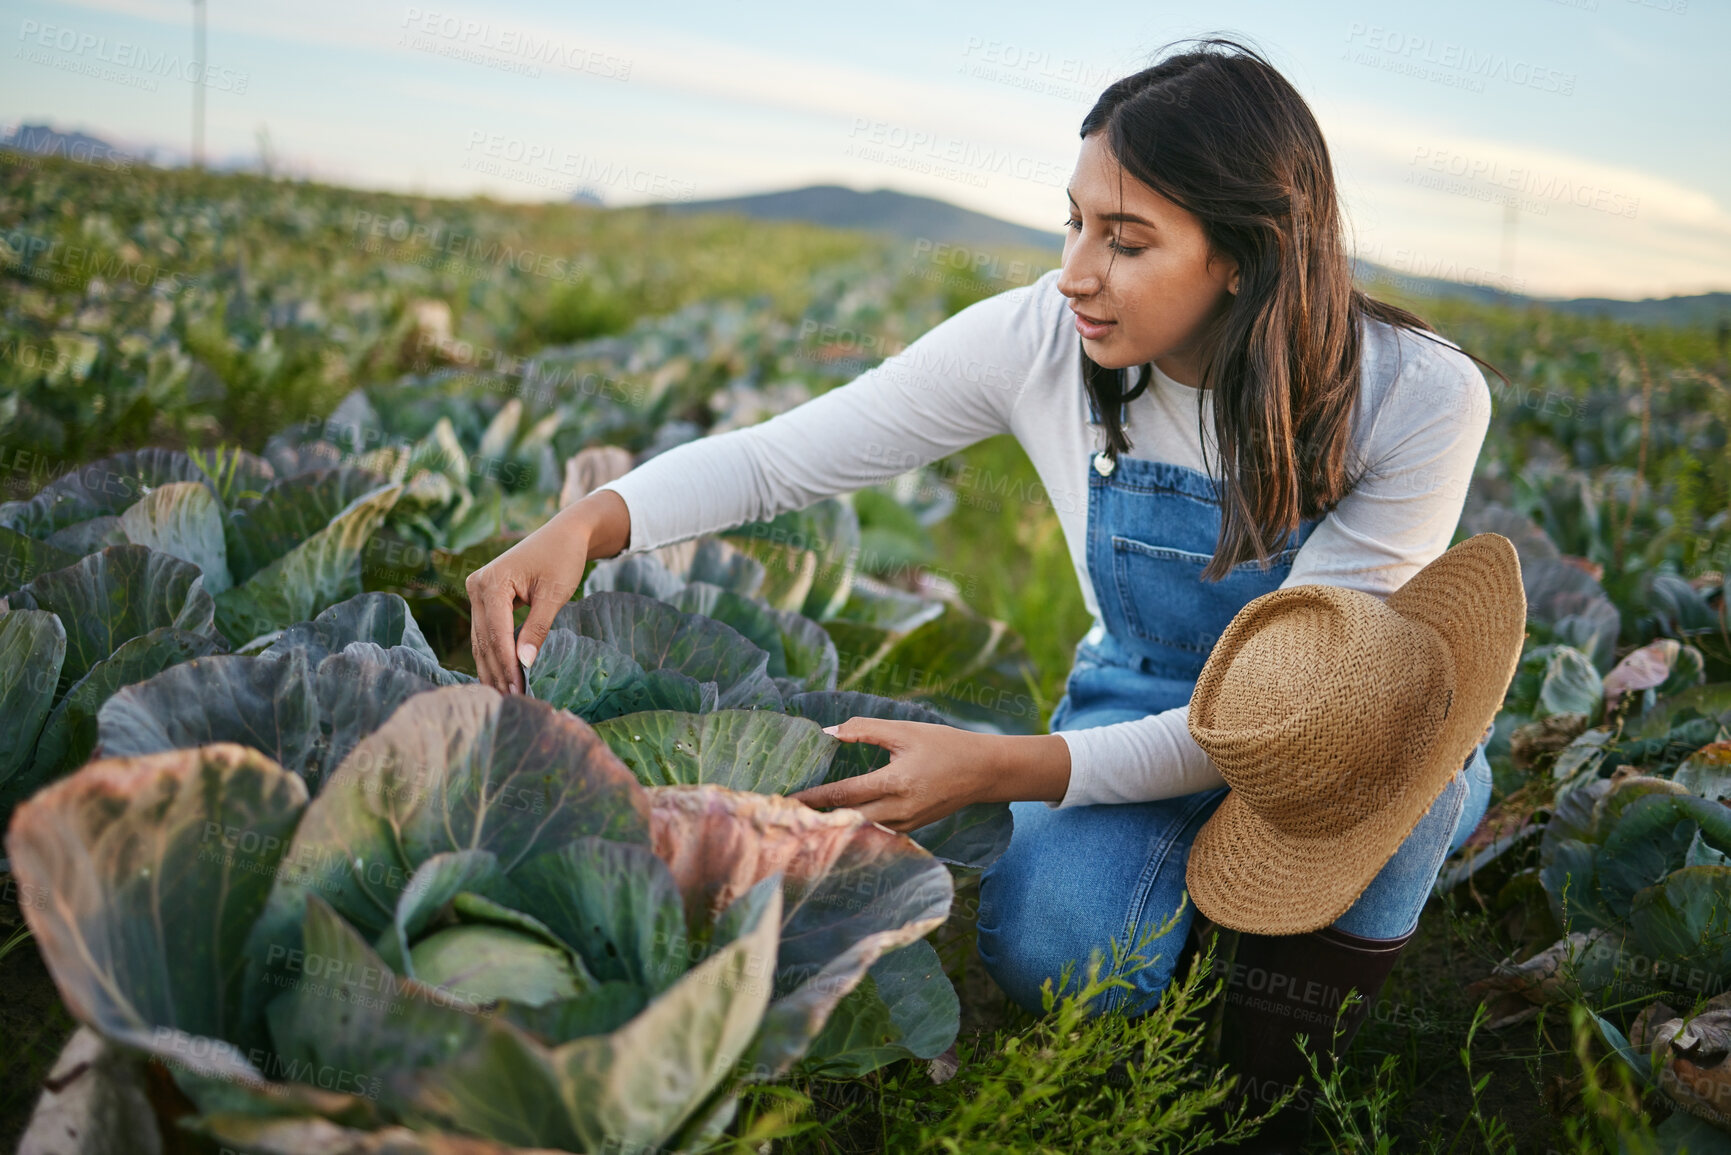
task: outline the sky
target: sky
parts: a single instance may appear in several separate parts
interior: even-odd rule
[[[253,162],[268,154],[281,172],[360,187],[529,201],[592,195],[611,205],[700,200],[823,183],[923,194],[1057,233],[1082,118],[1107,83],[1156,61],[1187,37],[1229,34],[1261,50],[1311,105],[1329,147],[1355,253],[1404,273],[1476,282],[1531,295],[1635,298],[1731,289],[1731,4],[1724,0],[1456,0],[1451,4],[1229,0],[1062,5],[952,0],[636,2],[313,0],[207,0],[206,153],[214,162]],[[40,122],[182,157],[189,151],[195,86],[188,0],[0,1],[0,129]]]

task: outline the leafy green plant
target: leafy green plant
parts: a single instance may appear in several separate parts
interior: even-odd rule
[[[301,779],[256,752],[225,743],[96,762],[32,798],[18,813],[6,843],[20,882],[52,897],[26,913],[69,1009],[114,1044],[163,1062],[200,1114],[182,1125],[244,1147],[314,1151],[306,1121],[321,1117],[349,1134],[393,1125],[482,1136],[501,1144],[586,1150],[608,1143],[687,1147],[720,1133],[745,1081],[775,1078],[804,1054],[834,1008],[880,955],[917,939],[945,918],[952,890],[946,871],[915,844],[850,812],[821,813],[779,799],[707,786],[642,789],[587,724],[548,705],[474,686],[451,686],[415,695],[354,749],[310,800]],[[349,1074],[334,1090],[305,1076],[326,1070]]]
[[[655,318],[697,304],[686,326],[714,312],[715,298],[753,298],[752,323],[743,334],[730,327],[738,307],[715,318],[720,340],[693,348],[694,392],[755,353],[764,333],[796,332],[801,316],[843,321],[855,308],[846,293],[870,282],[874,302],[892,295],[892,246],[877,238],[793,223],[668,217],[646,210],[428,199],[231,173],[134,165],[115,171],[54,158],[20,158],[0,155],[0,200],[6,204],[6,245],[0,247],[0,348],[0,449],[56,460],[155,442],[210,445],[223,438],[255,450],[285,423],[321,415],[352,388],[452,362],[455,349],[488,349],[489,360],[530,354],[546,345],[615,332],[630,318]],[[936,293],[897,298],[903,311],[940,308]],[[765,360],[777,364],[790,341],[770,343]]]
[[[1557,800],[1539,840],[1537,874],[1554,923],[1566,932],[1556,943],[1519,964],[1504,962],[1474,989],[1492,1000],[1492,1022],[1500,1027],[1532,1017],[1541,1006],[1574,1003],[1597,1005],[1628,999],[1645,1003],[1660,990],[1695,991],[1731,971],[1731,813],[1719,800],[1730,792],[1721,745],[1708,745],[1677,767],[1673,778],[1640,775],[1598,778],[1587,763]]]
[[[0,747],[0,813],[90,757],[98,738],[100,712],[117,692],[185,663],[268,642],[270,636],[360,592],[361,551],[402,490],[364,471],[342,466],[275,479],[269,463],[240,453],[204,456],[215,477],[184,452],[144,450],[116,455],[64,475],[28,499],[0,504],[0,557],[8,577],[0,645],[18,651],[0,676],[0,691],[21,721]],[[192,707],[219,707],[215,700],[198,700]]]
[[[835,688],[924,703],[951,718],[1000,733],[1036,733],[1042,723],[1033,693],[1035,676],[1019,634],[972,610],[960,599],[921,596],[874,580],[857,571],[859,523],[848,504],[830,498],[813,506],[729,531],[723,538],[763,564],[763,581],[752,593],[773,609],[798,612],[821,624],[835,644],[840,670]]]
[[[18,800],[87,757],[94,742],[97,711],[117,689],[174,664],[228,648],[214,624],[214,606],[197,567],[140,545],[109,546],[62,569],[43,572],[9,596],[5,636],[34,647],[8,678],[28,701],[20,703],[23,723],[9,759],[13,770],[0,783],[0,813],[8,813]]]
[[[51,745],[52,762],[17,783],[16,799],[92,754],[137,756],[223,741],[250,745],[316,789],[367,734],[413,694],[471,678],[443,668],[401,597],[380,592],[352,595],[363,554],[387,518],[426,521],[428,511],[444,510],[446,534],[474,504],[463,445],[446,410],[420,443],[364,451],[378,422],[365,397],[356,394],[330,420],[348,448],[302,453],[312,443],[278,444],[269,457],[149,453],[104,461],[6,510],[17,524],[71,544],[92,526],[148,544],[126,545],[200,587],[216,586],[210,649],[236,653],[173,653],[107,681],[76,716],[76,742]],[[580,600],[561,610],[530,679],[530,694],[593,722],[648,730],[655,753],[617,726],[608,732],[646,784],[719,781],[781,794],[808,784],[870,771],[888,758],[882,749],[843,749],[820,728],[858,714],[943,722],[944,716],[915,702],[836,688],[839,662],[832,628],[894,640],[940,619],[970,629],[964,608],[852,579],[857,526],[848,503],[832,500],[802,515],[803,578],[777,589],[782,600],[820,605],[832,618],[823,624],[759,595],[769,571],[746,550],[714,538],[697,543],[685,576],[677,577],[651,557],[598,566]],[[955,1040],[958,1000],[930,945],[915,941],[875,962],[805,1060],[808,1071],[861,1074],[901,1057],[932,1058]],[[915,834],[945,861],[976,869],[997,856],[1009,838],[1009,811],[1002,804],[970,808]],[[513,399],[487,420],[477,452],[493,459],[523,450],[522,405]],[[934,636],[924,637],[934,671],[968,669],[967,635]],[[756,747],[770,734],[800,733],[822,756],[815,761]],[[20,558],[63,560],[51,544],[17,532],[14,551]],[[123,477],[130,504],[86,497],[100,477]],[[702,733],[705,756],[680,759],[681,737]],[[54,647],[37,645],[19,618],[17,639],[49,662]],[[707,737],[733,730],[732,714],[750,714],[730,746]],[[527,436],[546,456],[552,417]],[[1010,644],[995,626],[984,632],[989,649],[1010,652]],[[828,594],[811,593],[820,575]],[[225,510],[217,491],[238,502]]]

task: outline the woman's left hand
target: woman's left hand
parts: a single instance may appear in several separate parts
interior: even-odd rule
[[[983,734],[943,724],[855,716],[824,731],[841,741],[871,743],[891,751],[891,762],[878,769],[852,778],[808,788],[788,796],[815,808],[850,807],[892,830],[906,833],[950,815],[968,804],[984,800],[992,773],[992,742],[1002,736]]]

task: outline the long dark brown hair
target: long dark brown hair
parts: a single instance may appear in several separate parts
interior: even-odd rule
[[[1197,39],[1198,49],[1169,57],[1108,86],[1081,124],[1082,138],[1102,128],[1121,170],[1200,218],[1211,254],[1232,258],[1239,269],[1239,290],[1204,330],[1201,387],[1213,390],[1222,523],[1214,555],[1202,577],[1214,581],[1245,560],[1264,561],[1302,518],[1321,517],[1361,479],[1346,466],[1360,384],[1364,316],[1429,336],[1436,330],[1413,313],[1366,295],[1353,284],[1329,153],[1315,118],[1301,96],[1261,54],[1228,37]],[[1082,352],[1083,377],[1106,430],[1107,453],[1114,457],[1132,448],[1119,419],[1119,405],[1143,392],[1153,368],[1143,364],[1135,388],[1125,391],[1126,369],[1107,370]],[[1204,420],[1204,393],[1198,392],[1198,428]],[[1508,381],[1496,367],[1469,353],[1472,359]]]

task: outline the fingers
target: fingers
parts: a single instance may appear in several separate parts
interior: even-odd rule
[[[557,590],[538,582],[529,595],[530,610],[518,635],[514,656],[524,670],[532,666],[559,610],[570,601],[571,590]]]
[[[839,807],[854,807],[884,796],[886,783],[879,776],[878,770],[866,774],[808,788],[788,796],[818,810]]]
[[[891,768],[886,766],[867,773],[806,789],[787,796],[816,808],[857,807],[874,800],[890,798],[899,792],[902,782],[900,773],[892,777],[885,772]],[[862,716],[853,716],[835,725],[823,728],[823,732],[840,741],[853,742],[867,742],[887,748],[894,755],[900,751],[902,743],[894,737],[894,728],[907,723]]]
[[[922,825],[911,813],[906,780],[897,775],[892,775],[885,768],[851,778],[810,788],[787,797],[817,809],[851,808],[858,811],[863,817],[897,832],[906,833]]]
[[[466,587],[471,603],[471,641],[479,680],[502,693],[524,692],[524,667],[533,663],[557,613],[576,590],[586,565],[587,535],[582,522],[569,519],[570,507],[466,578]],[[519,603],[530,607],[521,639],[515,636],[514,612]]]
[[[922,824],[911,819],[890,817],[891,809],[887,803],[873,803],[857,808],[858,812],[867,819],[895,833],[910,834]]]
[[[866,742],[884,747],[894,753],[900,752],[903,744],[897,728],[921,724],[890,719],[883,719],[867,716],[853,716],[833,726],[824,728],[824,732],[840,741],[853,742]]]
[[[520,674],[512,652],[513,620],[516,593],[512,584],[489,573],[489,567],[483,567],[470,575],[465,584],[471,600],[471,643],[476,662],[478,679],[502,693],[521,692]]]

